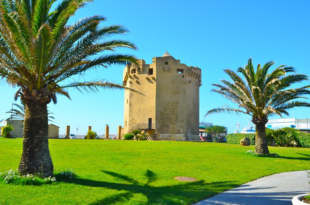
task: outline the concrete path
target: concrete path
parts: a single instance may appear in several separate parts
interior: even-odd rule
[[[291,201],[293,197],[297,195],[306,193],[310,193],[310,183],[309,185],[310,178],[307,177],[306,171],[298,171],[294,172],[289,172],[277,174],[261,178],[251,182],[242,185],[238,187],[222,193],[215,196],[196,203],[196,205],[292,205]]]

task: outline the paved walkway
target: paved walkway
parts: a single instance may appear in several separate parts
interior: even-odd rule
[[[307,176],[306,171],[298,171],[294,172],[289,172],[277,174],[261,178],[251,182],[242,185],[238,187],[199,202],[195,205],[292,205],[291,201],[294,196],[310,192],[310,186],[309,182],[310,180]]]

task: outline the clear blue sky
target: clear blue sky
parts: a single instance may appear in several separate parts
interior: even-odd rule
[[[203,119],[205,114],[209,109],[228,104],[227,100],[215,93],[210,92],[212,88],[211,83],[219,83],[221,79],[229,79],[222,70],[228,68],[235,70],[246,64],[248,59],[252,58],[255,65],[259,63],[263,64],[271,60],[276,62],[273,68],[283,64],[295,67],[297,72],[309,75],[310,71],[310,22],[310,0],[291,1],[285,0],[250,0],[194,0],[190,1],[180,0],[165,1],[161,0],[154,1],[136,0],[132,1],[124,0],[95,0],[76,14],[70,21],[72,23],[84,17],[95,15],[104,15],[108,20],[102,25],[110,25],[117,24],[125,26],[130,32],[126,35],[114,37],[118,39],[129,40],[137,45],[138,51],[131,51],[127,49],[120,49],[119,52],[133,54],[151,64],[152,57],[162,56],[166,50],[181,62],[191,66],[197,66],[202,69],[202,85],[200,89],[200,119]],[[72,133],[76,133],[76,128],[79,127],[79,134],[86,134],[88,124],[100,134],[104,133],[105,125],[109,123],[111,133],[116,133],[117,125],[123,125],[123,109],[124,91],[116,90],[102,90],[98,93],[82,94],[77,91],[71,90],[72,101],[63,97],[58,97],[58,104],[49,106],[56,119],[53,123],[60,126],[60,134],[65,134],[65,125],[71,125]],[[102,68],[88,72],[84,79],[89,80],[105,79],[116,83],[122,83],[123,66],[112,66],[107,69]],[[215,114],[203,120],[218,125],[228,126],[229,133],[234,131],[236,122],[240,122],[242,128],[247,125],[247,121],[251,117],[244,115]],[[10,109],[16,89],[8,86],[5,82],[0,82],[1,91],[0,120],[10,116],[4,113]],[[294,109],[291,117],[302,118],[310,118],[310,109]]]

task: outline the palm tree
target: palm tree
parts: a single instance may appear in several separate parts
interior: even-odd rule
[[[20,97],[25,105],[23,151],[19,168],[19,175],[35,173],[44,177],[53,175],[53,165],[48,146],[48,119],[47,106],[51,101],[56,104],[58,94],[70,98],[68,88],[74,88],[80,91],[96,91],[100,88],[112,88],[121,89],[126,88],[121,85],[103,81],[79,82],[73,81],[72,76],[83,75],[89,70],[96,68],[107,67],[114,64],[124,65],[129,62],[137,64],[137,60],[134,56],[114,53],[115,49],[121,47],[136,49],[135,45],[128,41],[107,39],[113,35],[127,33],[125,28],[117,25],[102,27],[98,25],[106,19],[101,16],[94,16],[85,18],[72,25],[67,25],[68,20],[80,8],[92,0],[60,0],[58,5],[54,6],[55,0],[0,0],[0,77],[4,78],[8,84],[18,88],[14,99]],[[104,55],[102,51],[109,51]]]
[[[310,107],[309,103],[297,100],[300,98],[305,98],[304,95],[310,94],[309,86],[302,87],[294,89],[290,87],[295,83],[308,80],[308,76],[301,74],[288,74],[296,71],[291,67],[280,66],[270,73],[268,73],[269,69],[275,62],[267,62],[262,68],[259,63],[255,71],[251,60],[250,58],[244,68],[241,67],[237,70],[242,74],[243,79],[234,72],[228,69],[224,70],[234,82],[229,82],[225,80],[221,80],[222,84],[212,84],[218,89],[213,89],[212,91],[220,94],[232,102],[237,104],[240,108],[232,108],[228,106],[212,109],[207,112],[206,116],[211,114],[224,112],[237,114],[241,113],[249,115],[252,117],[252,122],[256,125],[255,142],[255,152],[261,154],[269,154],[266,135],[266,130],[265,126],[268,121],[268,117],[278,115],[281,117],[284,115],[289,115],[288,110],[297,107]]]
[[[16,108],[13,108],[10,110],[5,113],[7,113],[11,114],[11,118],[6,119],[8,120],[12,119],[15,120],[23,120],[25,115],[25,107],[23,103],[21,105],[16,103],[13,103],[13,106]],[[49,122],[53,122],[54,119],[56,119],[51,115],[55,113],[51,112],[48,111],[48,120]]]

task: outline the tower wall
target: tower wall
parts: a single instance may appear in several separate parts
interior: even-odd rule
[[[187,112],[188,110],[186,104],[186,86],[185,82],[184,73],[177,73],[177,69],[186,69],[186,66],[181,64],[172,57],[161,57],[155,59],[157,70],[157,82],[156,87],[157,91],[156,96],[156,133],[159,139],[164,140],[169,140],[172,134],[176,135],[181,134],[181,136],[175,138],[177,139],[181,137],[181,139],[186,132],[187,128]]]
[[[142,93],[142,94],[128,90],[125,90],[124,107],[124,132],[126,133],[131,132],[138,129],[144,129],[148,128],[148,119],[152,119],[152,128],[155,129],[155,114],[156,106],[155,102],[156,90],[156,85],[154,79],[151,77],[155,77],[157,75],[148,75],[148,71],[149,65],[145,65],[143,60],[139,60],[141,65],[140,70],[137,66],[131,65],[127,65],[125,69],[127,73],[127,78],[125,73],[125,77],[124,84],[128,87],[136,90]]]

